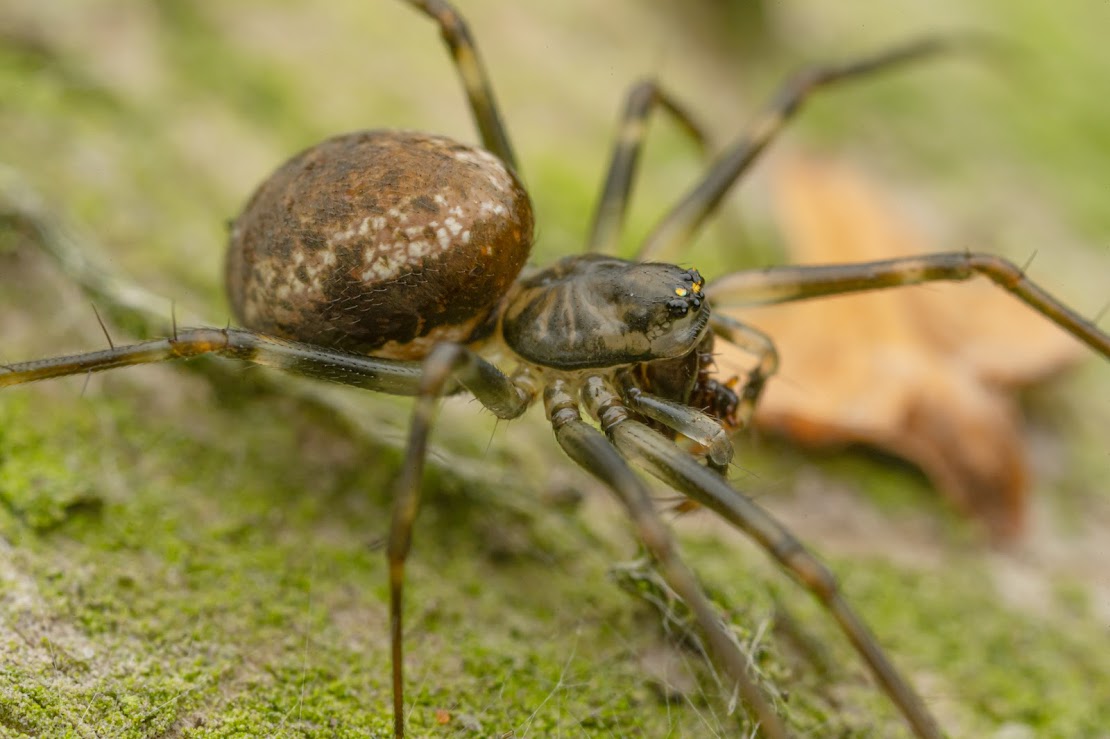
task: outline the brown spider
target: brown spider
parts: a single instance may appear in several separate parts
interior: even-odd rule
[[[723,478],[733,451],[726,433],[746,425],[776,362],[773,343],[756,330],[710,311],[710,307],[759,304],[985,275],[1109,358],[1110,337],[1025,278],[1019,269],[1001,258],[977,254],[939,254],[863,264],[781,268],[735,273],[706,284],[699,272],[651,260],[686,243],[814,89],[936,53],[944,45],[928,40],[847,65],[816,68],[794,79],[662,221],[631,262],[604,255],[617,241],[641,148],[644,119],[658,106],[700,137],[699,129],[667,93],[651,82],[633,88],[585,254],[521,275],[532,243],[532,209],[488,80],[462,18],[441,0],[407,0],[439,23],[466,90],[485,150],[426,133],[372,130],[335,137],[297,155],[261,185],[233,226],[226,274],[232,306],[245,329],[176,329],[171,338],[65,357],[0,366],[0,386],[213,353],[355,387],[417,397],[404,464],[397,481],[389,547],[395,735],[403,735],[402,585],[435,403],[445,394],[468,391],[499,418],[514,419],[541,396],[557,440],[567,455],[610,487],[629,511],[640,538],[673,588],[691,608],[712,659],[734,684],[768,736],[786,736],[786,729],[750,677],[747,658],[722,627],[655,510],[646,487],[624,460],[631,460],[751,536],[825,606],[919,737],[941,735],[924,704],[839,593],[831,573],[788,532]],[[715,339],[732,342],[758,355],[757,367],[737,391],[706,372]],[[496,346],[516,364],[507,376],[480,354]],[[704,447],[705,466],[672,443],[679,434]],[[583,420],[582,407],[604,432]]]

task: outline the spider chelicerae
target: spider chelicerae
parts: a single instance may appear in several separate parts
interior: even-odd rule
[[[724,480],[732,450],[725,432],[746,426],[762,386],[776,367],[772,342],[756,330],[708,310],[708,305],[772,302],[984,273],[1101,352],[1110,355],[1108,336],[1024,279],[1019,269],[993,256],[950,254],[869,264],[737,273],[707,283],[696,270],[651,262],[687,240],[806,97],[818,87],[931,54],[941,46],[933,42],[911,45],[855,64],[816,69],[794,80],[649,236],[633,263],[606,256],[618,236],[642,140],[642,122],[655,107],[669,112],[694,131],[698,128],[666,91],[651,83],[633,88],[586,254],[519,276],[531,244],[532,218],[527,195],[515,174],[516,162],[488,81],[460,17],[442,2],[411,3],[440,23],[466,88],[485,150],[430,134],[376,131],[333,138],[293,159],[262,186],[233,227],[228,290],[242,329],[176,330],[171,338],[55,360],[8,364],[0,375],[2,385],[207,353],[221,354],[347,385],[418,396],[407,454],[396,488],[396,507],[389,549],[396,733],[403,733],[401,601],[404,562],[417,506],[425,445],[435,403],[442,394],[467,389],[500,418],[513,418],[541,397],[561,447],[577,462],[612,488],[633,516],[638,533],[671,585],[692,608],[713,659],[740,690],[768,736],[785,735],[777,716],[748,677],[747,662],[718,622],[692,576],[683,565],[639,478],[632,475],[617,450],[753,536],[824,602],[919,736],[939,733],[925,708],[839,594],[828,572],[776,523]],[[756,369],[736,391],[708,372],[714,339],[737,343],[759,357]],[[503,341],[514,364],[506,376],[469,348]],[[666,439],[677,432],[703,447],[704,466]],[[598,421],[609,439],[583,420],[582,408]]]

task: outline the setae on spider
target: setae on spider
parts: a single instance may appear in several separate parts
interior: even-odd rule
[[[532,218],[528,197],[515,176],[516,162],[492,93],[461,18],[445,4],[433,1],[409,3],[438,21],[464,81],[485,151],[427,134],[374,131],[332,138],[294,158],[263,184],[233,227],[227,284],[238,319],[247,329],[190,329],[161,340],[70,357],[6,365],[0,372],[0,386],[207,353],[228,356],[357,387],[417,397],[405,463],[396,485],[395,515],[389,544],[395,734],[403,733],[401,608],[403,576],[432,413],[439,396],[466,389],[500,418],[514,418],[541,395],[558,441],[568,455],[611,487],[630,511],[641,539],[694,612],[715,661],[737,684],[768,736],[785,735],[781,722],[748,677],[747,662],[718,623],[694,579],[682,563],[642,484],[616,450],[750,534],[825,604],[919,736],[940,733],[923,705],[837,591],[831,575],[781,527],[723,480],[733,450],[725,432],[744,427],[776,362],[771,341],[751,328],[709,311],[709,305],[771,302],[985,274],[1102,353],[1110,356],[1108,336],[1026,280],[1017,268],[996,257],[955,253],[880,263],[737,273],[707,284],[696,271],[648,261],[686,242],[814,88],[933,53],[939,44],[921,43],[851,65],[818,69],[795,80],[663,221],[632,262],[604,256],[617,239],[642,140],[642,120],[657,106],[694,126],[666,92],[651,84],[633,88],[586,254],[518,278],[531,246]],[[706,370],[714,339],[734,342],[761,358],[738,394],[716,382]],[[519,365],[506,376],[475,351],[502,342]],[[664,438],[678,432],[705,447],[705,467]],[[581,419],[581,406],[602,425],[608,440]]]

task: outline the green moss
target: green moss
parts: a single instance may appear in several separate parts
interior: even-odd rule
[[[87,463],[88,449],[80,442],[92,432],[90,427],[58,429],[60,435],[47,445],[41,437],[28,434],[17,420],[30,412],[28,399],[20,398],[0,407],[0,504],[4,509],[4,525],[0,529],[8,539],[18,539],[24,526],[38,532],[57,526],[78,510],[96,507],[100,503],[93,488],[77,471],[82,463]]]

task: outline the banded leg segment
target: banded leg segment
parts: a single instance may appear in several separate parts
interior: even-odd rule
[[[670,533],[656,511],[646,487],[604,435],[582,420],[577,402],[562,382],[558,380],[545,390],[545,408],[559,444],[571,459],[608,486],[619,498],[631,517],[639,537],[661,569],[665,580],[685,601],[690,608],[709,646],[709,654],[725,674],[735,681],[743,700],[758,720],[762,734],[776,739],[788,736],[785,727],[749,674],[747,660],[722,626],[692,573],[681,560]],[[612,405],[614,412],[627,413],[618,405]]]
[[[585,251],[609,254],[616,252],[646,134],[647,119],[656,107],[670,114],[678,125],[693,139],[704,154],[707,143],[705,131],[682,106],[653,80],[643,80],[629,91],[601,196],[598,201]]]
[[[843,598],[833,575],[780,524],[769,515],[718,477],[713,475],[648,427],[630,421],[611,430],[611,437],[619,449],[641,462],[651,472],[700,503],[713,510],[757,541],[797,581],[807,589],[832,615],[850,642],[864,660],[884,691],[899,708],[918,737],[941,737],[939,728],[921,699],[889,660],[868,627]]]
[[[420,366],[420,376],[403,465],[393,487],[394,500],[387,552],[389,570],[394,728],[394,737],[404,736],[403,650],[403,590],[405,562],[411,547],[412,531],[419,508],[421,479],[427,452],[427,443],[437,404],[441,396],[455,384],[465,387],[488,409],[501,419],[513,419],[523,414],[533,400],[535,390],[522,377],[515,380],[504,375],[494,366],[466,348],[455,344],[440,344],[431,351]]]
[[[870,630],[842,597],[834,577],[786,528],[720,477],[698,463],[657,432],[640,423],[610,411],[617,403],[617,398],[600,383],[592,383],[583,393],[591,413],[600,413],[604,429],[617,448],[626,456],[669,485],[714,511],[753,539],[830,612],[851,643],[867,664],[882,688],[901,711],[917,736],[922,738],[939,739],[942,733],[921,699],[888,659]]]
[[[619,377],[621,398],[625,406],[645,417],[649,418],[705,447],[707,460],[711,467],[724,475],[732,458],[734,450],[728,434],[719,422],[710,416],[690,406],[644,392],[636,386],[632,377],[626,374]]]
[[[430,17],[439,24],[442,37],[448,47],[469,101],[472,114],[481,136],[484,147],[497,156],[515,172],[520,172],[509,138],[507,130],[497,104],[492,86],[478,53],[477,47],[464,19],[453,6],[443,0],[405,0],[412,6]]]
[[[952,43],[939,39],[925,39],[856,62],[816,67],[804,71],[785,84],[749,127],[716,161],[705,175],[690,191],[658,224],[642,245],[637,258],[641,260],[650,260],[672,255],[695,235],[702,224],[717,208],[722,199],[796,114],[813,93],[825,87],[860,78],[934,55],[950,48]]]
[[[233,329],[197,328],[184,330],[172,338],[153,340],[99,351],[0,366],[0,387],[20,384],[64,376],[91,373],[127,366],[190,358],[207,354],[242,360],[300,375],[365,389],[400,395],[412,395],[418,392],[421,363],[363,356],[280,339],[247,330]]]
[[[705,292],[715,307],[747,307],[938,281],[963,281],[979,275],[985,276],[1104,356],[1110,359],[1110,336],[1025,276],[1024,271],[1008,260],[992,254],[942,253],[853,264],[775,267],[737,272],[718,279],[706,286]]]

